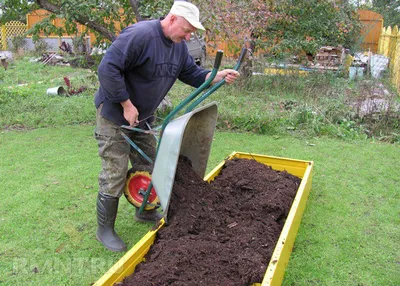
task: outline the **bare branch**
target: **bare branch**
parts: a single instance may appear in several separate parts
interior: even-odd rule
[[[90,20],[87,16],[83,15],[77,15],[76,20],[79,23],[86,26],[91,29],[98,32],[102,35],[107,39],[111,41],[115,39],[116,35],[109,30],[105,27],[100,24]],[[35,0],[35,1],[40,7],[55,14],[59,13],[61,11],[61,7],[53,4],[45,0]]]

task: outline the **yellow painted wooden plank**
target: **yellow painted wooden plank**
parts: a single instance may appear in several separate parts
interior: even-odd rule
[[[269,75],[308,75],[309,73],[307,71],[295,69],[291,69],[273,68],[265,68],[264,70],[264,74]]]
[[[166,224],[162,219],[161,223],[157,229],[149,232],[131,249],[115,264],[93,285],[96,286],[109,286],[113,285],[118,282],[121,282],[124,278],[133,274],[135,268],[138,264],[142,262],[144,257],[149,250],[151,246],[155,240],[157,231]]]
[[[385,27],[383,27],[381,33],[380,38],[379,36],[378,49],[377,53],[379,54],[383,54],[383,38],[385,34],[386,30]]]
[[[278,241],[265,274],[262,284],[262,286],[273,285],[271,286],[281,285],[288,262],[290,257],[301,220],[311,188],[312,182],[312,178],[313,162],[309,162],[302,181],[293,203]]]
[[[7,50],[7,44],[6,29],[4,25],[2,26],[1,27],[1,35],[2,47],[0,47],[4,50]]]
[[[391,33],[392,31],[390,26],[388,27],[387,27],[385,35],[383,37],[383,55],[387,57],[389,56],[390,52],[390,43]]]
[[[394,69],[395,61],[399,60],[395,58],[397,45],[397,35],[399,30],[397,25],[395,25],[392,30],[391,32],[389,46],[389,53],[388,55],[390,59],[389,68],[393,75],[394,72]]]
[[[300,178],[302,178],[309,163],[309,161],[304,161],[281,157],[268,156],[257,154],[239,152],[235,152],[235,154],[231,157],[246,159],[253,159],[264,164],[269,166],[273,169],[279,171],[286,171],[291,174]]]

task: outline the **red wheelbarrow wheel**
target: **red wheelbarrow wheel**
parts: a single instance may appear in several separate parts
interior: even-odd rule
[[[141,171],[135,171],[129,170],[127,175],[126,186],[124,191],[125,196],[130,203],[136,207],[140,207],[142,205],[145,194],[151,181],[151,176],[149,172]],[[152,188],[146,205],[144,210],[150,210],[156,208],[159,204],[159,200],[154,188]]]

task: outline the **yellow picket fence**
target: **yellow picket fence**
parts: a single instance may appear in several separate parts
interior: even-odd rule
[[[10,40],[14,37],[18,36],[22,36],[26,34],[27,27],[24,23],[17,21],[10,21],[0,27],[0,50],[7,50],[8,48],[8,40]]]
[[[399,93],[400,91],[400,35],[398,26],[397,25],[393,28],[391,27],[383,28],[380,37],[378,47],[378,54],[384,55],[390,59],[389,64],[389,68],[391,76],[391,81],[396,87]]]

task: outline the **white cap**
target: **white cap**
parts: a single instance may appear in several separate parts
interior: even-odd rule
[[[205,29],[199,20],[199,11],[197,7],[193,4],[185,1],[175,1],[170,11],[170,14],[173,14],[177,16],[180,16],[184,18],[193,26],[198,29],[205,30]]]

